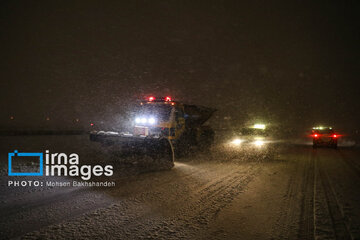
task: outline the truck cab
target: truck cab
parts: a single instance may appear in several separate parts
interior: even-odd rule
[[[164,137],[168,139],[172,142],[177,153],[184,153],[189,151],[189,149],[196,146],[202,149],[208,148],[212,143],[214,139],[214,131],[208,126],[202,126],[212,115],[215,111],[215,109],[205,107],[186,104],[174,101],[169,97],[150,97],[143,101],[142,101],[134,117],[134,136],[151,137]]]
[[[138,110],[135,115],[134,124],[134,136],[141,136],[145,137],[150,136],[159,136],[168,138],[169,140],[173,140],[179,138],[185,130],[185,119],[184,108],[183,104],[174,101],[169,97],[161,98],[149,97],[147,101],[143,101],[141,102]]]

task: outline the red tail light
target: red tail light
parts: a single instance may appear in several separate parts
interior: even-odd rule
[[[334,133],[332,137],[334,138],[337,138],[337,135],[335,134]]]
[[[155,99],[156,98],[152,96],[148,98],[148,101],[154,101]]]
[[[315,134],[313,135],[315,138],[319,136],[318,134]]]
[[[169,96],[165,97],[165,101],[171,101],[171,97],[167,97]]]

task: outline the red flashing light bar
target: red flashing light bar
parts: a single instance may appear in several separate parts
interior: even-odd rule
[[[168,102],[172,102],[172,98],[169,96],[158,98],[153,97],[155,96],[151,96],[147,98],[147,101],[150,102],[156,102],[154,101],[159,102],[157,101],[161,102],[163,101]]]

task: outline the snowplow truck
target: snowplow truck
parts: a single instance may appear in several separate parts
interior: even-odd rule
[[[213,143],[214,139],[214,131],[208,126],[203,125],[213,114],[216,110],[212,108],[186,104],[174,101],[170,97],[160,98],[150,97],[146,100],[141,102],[138,109],[134,113],[132,125],[133,129],[133,133],[97,131],[90,132],[90,141],[100,142],[104,146],[116,146],[115,149],[123,154],[132,156],[137,155],[150,157],[163,168],[170,169],[174,166],[174,158],[185,156],[194,151],[205,151],[209,149]]]

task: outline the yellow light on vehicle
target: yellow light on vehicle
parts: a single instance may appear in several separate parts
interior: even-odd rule
[[[265,124],[255,124],[254,123],[253,128],[258,129],[262,129],[263,131],[266,127]]]
[[[328,129],[326,128],[331,129],[332,129],[332,127],[328,127],[319,126],[311,128],[314,130],[319,130]]]

